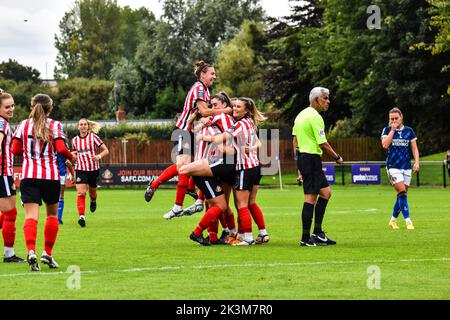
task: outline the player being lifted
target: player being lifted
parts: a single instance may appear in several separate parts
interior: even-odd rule
[[[216,78],[216,75],[214,66],[203,61],[198,61],[195,63],[194,74],[198,78],[189,91],[186,97],[183,110],[176,123],[178,135],[178,139],[175,144],[177,151],[176,164],[169,167],[154,181],[150,182],[145,192],[145,199],[148,203],[152,198],[159,185],[171,179],[178,174],[178,180],[175,203],[172,209],[162,217],[169,219],[181,215],[183,211],[183,204],[189,181],[187,175],[178,173],[178,169],[183,165],[191,162],[194,154],[194,138],[191,127],[193,119],[198,111],[204,117],[212,116],[231,111],[226,109],[222,110],[214,110],[207,107],[210,100],[210,94],[209,89],[213,84]]]
[[[383,129],[381,137],[383,148],[388,149],[388,154],[386,162],[388,176],[397,193],[397,199],[395,203],[391,219],[388,225],[391,229],[399,229],[397,223],[397,219],[401,210],[405,220],[407,229],[414,229],[410,216],[409,208],[407,198],[407,193],[411,180],[411,172],[417,173],[420,169],[419,160],[419,151],[417,145],[417,138],[413,129],[403,124],[403,115],[399,108],[392,108],[389,113],[389,125]],[[411,154],[415,160],[413,168],[411,165]]]

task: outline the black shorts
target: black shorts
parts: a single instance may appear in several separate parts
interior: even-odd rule
[[[259,166],[249,169],[241,170],[237,171],[235,177],[235,186],[234,184],[235,189],[240,191],[243,190],[252,191],[254,185],[259,185],[262,176],[261,175],[261,171],[260,166]]]
[[[97,184],[99,175],[99,170],[91,171],[87,171],[75,170],[76,176],[76,184],[87,184],[92,188],[97,188]]]
[[[14,180],[12,176],[0,176],[0,198],[10,197],[11,196],[16,195],[16,189]]]
[[[211,170],[215,178],[216,177],[217,178],[222,182],[230,186],[234,186],[235,184],[236,175],[235,164],[232,163],[228,164],[224,163],[224,159],[223,157],[218,159],[214,158],[208,158],[208,162]]]
[[[220,185],[220,181],[215,177],[199,177],[193,176],[196,186],[201,190],[207,200],[212,199],[224,194],[222,186]]]
[[[59,202],[60,190],[60,180],[55,180],[33,179],[27,178],[22,180],[21,179],[20,188],[21,200],[24,204],[27,203],[34,203],[42,205],[42,200],[48,205],[55,204]]]
[[[315,154],[300,153],[298,154],[297,165],[298,169],[302,175],[303,179],[303,184],[304,194],[319,194],[321,189],[329,187],[329,184],[323,171],[321,157]]]
[[[182,154],[194,156],[195,138],[193,133],[189,131],[183,131],[183,133],[178,135],[178,139],[175,143],[174,141],[174,147],[175,145],[177,151],[177,155],[184,155]],[[189,134],[189,137],[187,137],[187,134]],[[178,129],[176,130],[180,130],[182,129]]]

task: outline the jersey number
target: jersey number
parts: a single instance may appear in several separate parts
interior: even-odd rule
[[[28,136],[30,143],[30,151],[31,157],[32,159],[41,158],[41,157],[45,152],[48,145],[48,142],[46,141],[43,143],[40,151],[38,155],[35,154],[35,142],[34,137],[30,135],[31,136]],[[40,143],[40,140],[37,141]]]

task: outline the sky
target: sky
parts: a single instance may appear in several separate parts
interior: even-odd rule
[[[23,65],[30,66],[40,71],[42,79],[49,79],[53,78],[53,71],[56,65],[57,50],[54,46],[54,37],[59,31],[59,22],[62,18],[65,12],[69,10],[75,0],[0,0],[0,10],[1,14],[0,23],[0,61],[6,61],[10,58],[15,60]],[[277,17],[289,15],[289,7],[288,0],[261,0],[262,5],[268,16]],[[159,0],[117,0],[118,4],[122,6],[128,5],[132,8],[146,7],[159,17],[161,13],[161,4]]]

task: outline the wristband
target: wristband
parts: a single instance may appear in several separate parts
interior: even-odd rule
[[[342,157],[338,154],[337,153],[337,158],[334,158],[335,161],[337,161]]]
[[[99,158],[100,161],[102,157],[101,154],[98,154]]]

